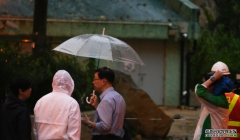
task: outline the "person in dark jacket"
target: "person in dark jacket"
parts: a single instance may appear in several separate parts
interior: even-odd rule
[[[30,97],[32,89],[31,88],[31,83],[28,79],[24,78],[16,78],[11,81],[10,85],[11,93],[9,93],[4,103],[2,104],[0,112],[0,140],[31,140],[31,123],[30,116],[25,100]]]

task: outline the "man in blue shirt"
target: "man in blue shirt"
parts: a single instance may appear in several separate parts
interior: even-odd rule
[[[104,67],[96,70],[95,69],[95,73],[93,83],[95,91],[101,93],[100,98],[101,102],[99,103],[96,95],[93,95],[90,100],[91,105],[96,109],[95,113],[94,122],[91,122],[85,113],[84,112],[85,117],[86,118],[82,119],[82,124],[83,124],[91,128],[92,128],[92,140],[121,140],[124,134],[123,127],[124,120],[126,108],[126,106],[125,102],[123,98],[119,93],[115,91],[113,87],[113,84],[115,77],[114,73],[110,68]]]

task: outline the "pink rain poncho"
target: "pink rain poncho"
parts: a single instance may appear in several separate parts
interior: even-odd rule
[[[199,120],[195,131],[193,140],[198,140],[205,138],[206,138],[204,133],[204,137],[202,138],[201,136],[203,131],[204,132],[206,128],[203,127],[204,122],[209,114],[210,114],[211,124],[211,128],[207,128],[208,129],[213,129],[218,130],[223,129],[227,129],[228,127],[229,114],[228,105],[227,98],[226,100],[225,94],[222,94],[218,96],[216,96],[212,94],[207,92],[207,88],[203,83],[202,85],[198,84],[197,84],[195,88],[195,93],[198,100],[204,107],[202,111],[201,110],[200,118]],[[215,140],[224,140],[224,137],[207,137],[208,139]]]
[[[40,99],[37,102],[34,109],[34,121],[35,119],[34,128],[35,140],[51,140],[55,139],[62,140],[80,140],[81,128],[81,115],[79,106],[76,100],[71,97],[71,95],[74,89],[74,82],[68,72],[64,70],[60,70],[54,75],[52,84],[53,90],[52,92],[44,96]]]

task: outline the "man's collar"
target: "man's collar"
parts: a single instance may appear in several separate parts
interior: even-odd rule
[[[107,88],[104,92],[101,93],[100,97],[101,101],[105,95],[110,91],[114,90],[114,88],[112,87]]]

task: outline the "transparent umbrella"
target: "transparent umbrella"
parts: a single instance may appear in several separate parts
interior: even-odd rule
[[[119,62],[127,62],[137,64],[144,65],[143,61],[141,59],[131,46],[130,46],[126,43],[118,39],[104,34],[105,29],[103,29],[103,34],[87,34],[76,36],[64,42],[55,48],[53,50],[69,54],[76,56],[88,57],[92,58],[101,59]]]
[[[116,38],[106,35],[104,35],[105,29],[104,27],[102,35],[100,34],[86,34],[77,36],[69,39],[52,50],[57,51],[64,53],[69,54],[76,56],[80,56],[85,57],[94,58],[98,59],[98,63],[97,68],[99,65],[99,60],[101,59],[119,62],[126,62],[130,63],[139,64],[143,66],[144,64],[143,62],[133,48],[126,43]],[[87,96],[86,101],[88,103],[89,103],[88,98]],[[93,96],[95,92],[93,89]]]

